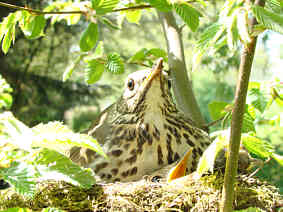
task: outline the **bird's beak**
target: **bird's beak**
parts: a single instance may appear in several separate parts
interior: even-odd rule
[[[145,81],[146,82],[146,86],[149,86],[153,80],[160,76],[162,72],[163,66],[163,58],[159,58],[157,62],[157,64],[153,69],[152,71],[148,76]]]

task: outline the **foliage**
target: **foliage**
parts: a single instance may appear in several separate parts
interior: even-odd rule
[[[12,96],[11,94],[13,90],[3,77],[0,74],[0,111],[3,111],[5,109],[10,109],[10,108],[12,104]]]
[[[63,153],[72,145],[86,147],[93,150],[106,157],[99,145],[93,138],[83,134],[74,133],[59,122],[51,122],[47,124],[41,124],[32,128],[28,127],[18,120],[9,112],[5,112],[0,116],[1,136],[0,176],[8,182],[20,193],[24,195],[33,195],[37,181],[52,179],[61,180],[85,187],[90,187],[94,182],[94,177],[92,171],[88,169],[84,169],[75,164],[67,157]]]

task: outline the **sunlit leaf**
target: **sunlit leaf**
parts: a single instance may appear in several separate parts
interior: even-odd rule
[[[80,48],[82,52],[85,52],[90,50],[94,47],[98,40],[98,34],[99,36],[98,29],[98,25],[94,23],[90,23],[86,29],[83,33],[80,39]]]
[[[101,15],[103,15],[107,13],[112,11],[117,5],[119,1],[120,0],[91,0],[91,4],[93,9],[95,10],[96,14]]]
[[[229,103],[224,102],[220,102],[214,101],[210,103],[209,102],[208,107],[210,115],[213,120],[216,120],[223,117],[223,116],[228,112],[224,110],[225,108],[228,104]]]
[[[251,104],[262,113],[264,112],[267,105],[268,101],[267,97],[263,94],[259,88],[253,88],[249,90],[247,98],[247,103],[250,104]]]
[[[253,6],[252,9],[253,13],[255,16],[258,22],[265,26],[266,28],[280,33],[283,34],[283,15],[280,15],[273,12],[265,9],[259,6]]]
[[[28,39],[35,39],[43,35],[43,32],[45,27],[46,21],[43,15],[39,15],[33,16],[35,15],[29,15],[27,19],[25,20],[23,25],[21,28],[25,35]]]
[[[227,43],[230,50],[231,48],[231,50],[235,48],[237,44],[239,36],[237,25],[237,12],[234,12],[232,16],[228,18],[227,16],[227,21],[229,21],[229,23],[227,29]]]
[[[270,143],[252,135],[248,134],[242,134],[242,138],[241,139],[244,146],[249,152],[261,158],[266,158],[270,157],[273,153],[273,148]]]
[[[109,27],[113,29],[118,30],[120,29],[119,26],[115,25],[111,20],[105,17],[99,17],[99,20],[104,24]]]
[[[147,1],[151,4],[150,5],[159,10],[163,12],[167,12],[171,11],[172,7],[170,3],[170,1],[166,0],[149,0]]]
[[[227,138],[224,137],[220,135],[213,141],[213,143],[209,145],[209,146],[204,152],[198,163],[197,172],[199,175],[200,176],[205,173],[209,171],[213,172],[213,171],[215,160],[219,152],[224,149],[227,144]]]
[[[283,156],[281,155],[279,155],[274,153],[270,156],[273,158],[282,166],[283,166]]]
[[[37,164],[37,168],[41,175],[41,180],[50,180],[48,179],[62,180],[71,183],[75,185],[79,185],[83,187],[89,188],[95,183],[95,179],[93,174],[90,169],[86,169],[82,168],[78,165],[73,163],[69,158],[53,150],[45,148],[39,151],[34,162]]]
[[[237,26],[240,37],[242,42],[244,42],[244,44],[247,44],[251,42],[251,38],[249,33],[248,16],[248,11],[244,9],[240,9],[237,16]]]
[[[11,185],[13,186],[16,191],[23,195],[31,196],[34,194],[35,190],[36,183],[35,179],[36,179],[35,175],[35,171],[33,166],[23,162],[19,163],[20,162],[13,162],[9,168],[0,168],[0,174],[3,178],[6,181]]]
[[[126,18],[128,21],[128,22],[132,23],[139,24],[140,19],[142,14],[142,11],[140,10],[130,10],[126,12]]]
[[[190,4],[186,3],[176,3],[173,5],[176,12],[183,20],[189,27],[192,31],[196,31],[197,27],[198,29],[199,21],[199,17],[202,16],[200,12],[196,9],[191,6]]]
[[[104,64],[95,59],[88,61],[88,65],[85,71],[85,79],[88,84],[92,84],[99,80],[101,77],[104,71]]]
[[[63,75],[63,80],[62,78],[63,82],[64,82],[70,78],[73,72],[80,62],[81,60],[84,56],[85,55],[80,55],[80,56],[76,58],[74,62],[71,62],[70,66],[69,64],[68,66],[64,72]]]

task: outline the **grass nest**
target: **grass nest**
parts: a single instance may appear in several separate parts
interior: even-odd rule
[[[32,197],[25,197],[18,194],[10,188],[0,192],[0,209],[4,209],[16,207],[27,208],[34,210],[41,210],[42,208],[51,207],[67,211],[207,211],[218,211],[221,198],[221,193],[223,182],[223,175],[218,173],[205,176],[198,180],[194,180],[191,176],[186,176],[173,181],[169,183],[163,182],[153,182],[147,178],[140,181],[127,183],[97,184],[89,189],[84,189],[64,182],[46,181],[38,184],[36,194]],[[275,211],[283,205],[283,197],[278,193],[278,189],[267,183],[254,178],[250,178],[244,175],[239,175],[236,180],[235,185],[235,194],[234,209],[245,209],[251,207],[259,208],[265,211]]]

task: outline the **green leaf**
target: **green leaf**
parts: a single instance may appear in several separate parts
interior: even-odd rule
[[[99,17],[99,21],[100,19],[102,23],[109,27],[113,29],[118,30],[120,29],[119,26],[115,25],[112,21],[105,17]]]
[[[142,14],[142,11],[140,10],[130,10],[126,12],[126,18],[128,21],[128,22],[132,23],[139,24],[140,19]]]
[[[212,101],[214,102],[209,103],[208,106],[209,111],[210,115],[213,120],[217,120],[223,117],[227,112],[226,110],[225,112],[225,107],[229,104],[225,102]]]
[[[236,46],[238,41],[239,35],[237,27],[237,12],[234,12],[232,16],[231,17],[227,17],[227,20],[229,23],[227,27],[227,43],[230,50],[234,49]]]
[[[151,59],[155,60],[161,57],[165,60],[163,61],[168,61],[167,54],[167,52],[162,49],[158,48],[153,48],[149,50],[148,50],[145,55],[147,57],[151,57]]]
[[[199,24],[199,17],[202,16],[200,12],[191,6],[190,4],[186,3],[176,3],[173,5],[176,12],[183,20],[189,27],[193,32],[198,28]]]
[[[75,61],[70,64],[66,69],[63,74],[63,80],[62,78],[63,82],[64,82],[70,78],[73,72],[80,62],[84,56],[85,55],[81,55],[75,59]]]
[[[146,53],[149,51],[145,48],[142,48],[142,49],[135,53],[128,61],[129,63],[134,62],[143,62],[146,58]]]
[[[24,16],[23,24],[21,28],[25,35],[28,39],[35,39],[43,35],[44,34],[43,32],[45,27],[46,21],[43,15],[36,15],[36,16],[28,14]]]
[[[94,60],[88,61],[88,65],[86,70],[85,71],[85,79],[88,84],[92,84],[99,80],[101,77],[104,71],[104,64],[95,59]]]
[[[247,103],[250,104],[251,104],[262,113],[264,112],[268,102],[268,98],[261,92],[259,88],[253,88],[249,90],[247,99]]]
[[[237,26],[238,30],[241,40],[244,44],[247,44],[251,42],[251,38],[249,33],[248,16],[248,11],[244,9],[239,9],[237,14]]]
[[[112,53],[107,56],[107,61],[105,65],[106,69],[110,72],[115,74],[119,74],[124,72],[124,64],[119,54],[117,53]]]
[[[0,93],[0,109],[3,108],[9,109],[12,105],[12,103],[13,99],[11,95],[7,93]]]
[[[11,45],[13,38],[14,40],[15,34],[15,25],[14,25],[10,28],[9,29],[5,35],[3,40],[2,43],[2,50],[4,53],[5,54],[7,53]]]
[[[148,0],[148,1],[152,7],[153,7],[163,12],[167,12],[171,11],[172,7],[170,3],[168,2],[170,1],[164,0]]]
[[[261,139],[252,135],[248,134],[242,134],[242,143],[247,150],[258,157],[263,158],[267,158],[273,155],[273,147],[268,142]]]
[[[80,39],[80,48],[82,52],[85,52],[90,50],[94,47],[98,40],[98,34],[99,36],[98,29],[98,25],[94,23],[90,23],[86,29],[83,33]]]
[[[119,2],[119,0],[91,0],[91,5],[92,7],[95,11],[97,15],[103,15],[109,12],[113,12],[111,11],[116,7]]]
[[[15,188],[16,191],[23,195],[31,196],[34,194],[35,190],[36,183],[35,179],[35,172],[33,166],[26,163],[20,162],[22,163],[16,162],[12,162],[10,167],[8,168],[0,168],[0,174],[3,178],[6,181]]]
[[[75,164],[67,157],[53,150],[45,148],[38,152],[35,162],[37,164],[37,168],[41,175],[43,180],[55,179],[56,180],[62,180],[71,183],[75,185],[79,185],[86,188],[90,188],[95,182],[94,176],[90,169],[82,169],[79,165]]]
[[[279,155],[274,153],[271,155],[273,159],[275,159],[282,167],[283,165],[283,156],[281,155]]]
[[[213,171],[215,160],[219,152],[224,149],[227,144],[227,138],[223,137],[224,136],[219,135],[208,147],[204,152],[200,159],[198,164],[197,171],[198,175],[201,176],[205,173],[209,171],[213,172]]]
[[[271,11],[265,9],[259,6],[253,6],[252,9],[252,11],[256,18],[258,22],[265,26],[266,28],[280,33],[283,34],[283,16],[277,14]]]

